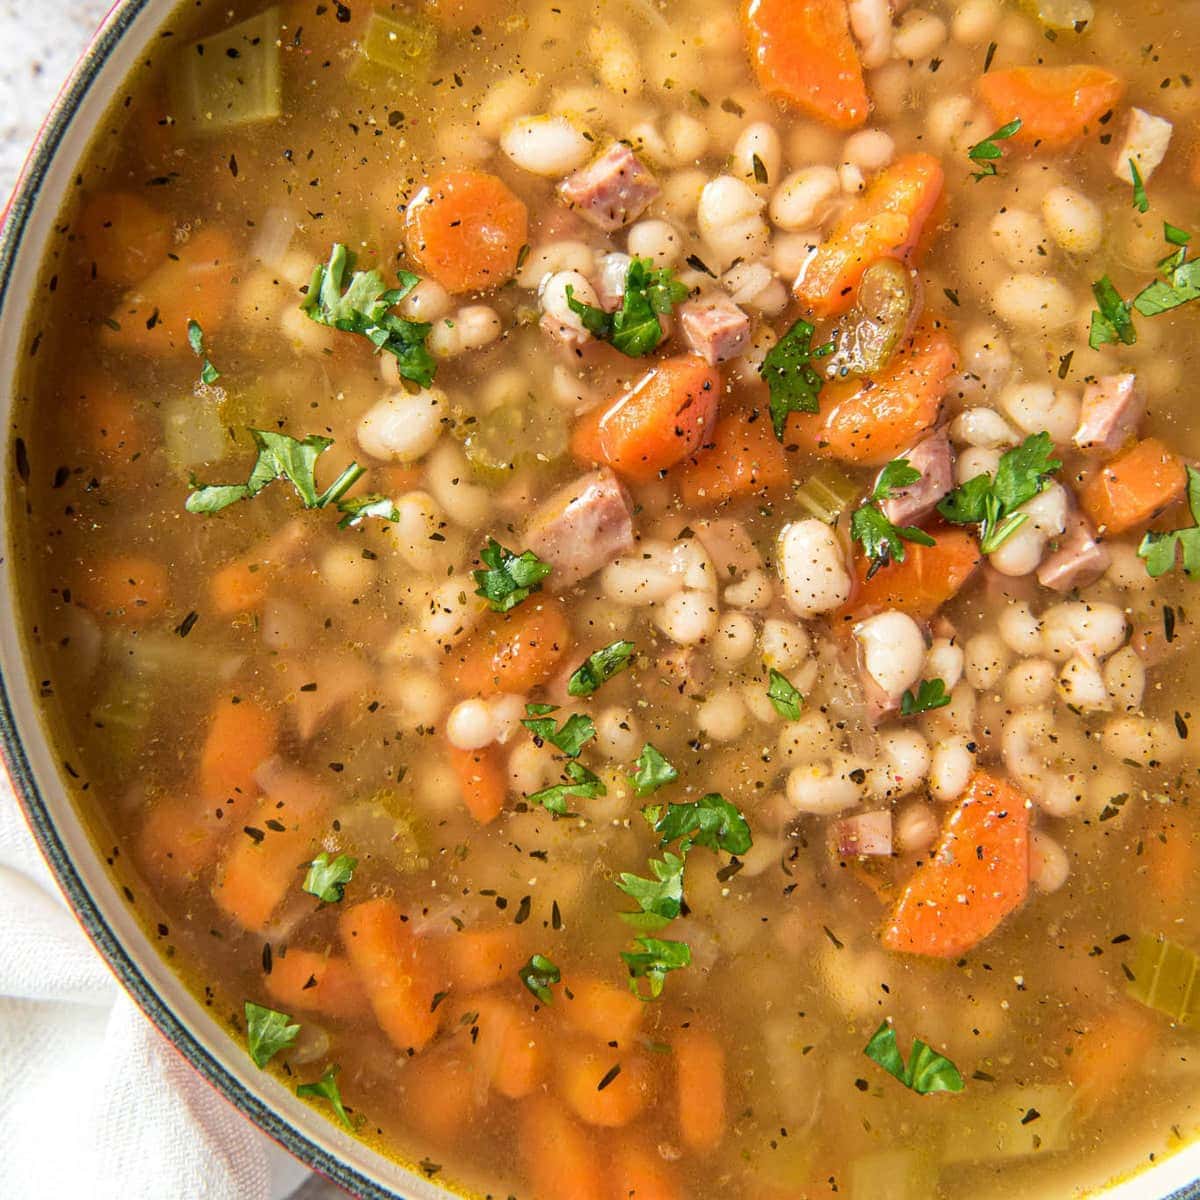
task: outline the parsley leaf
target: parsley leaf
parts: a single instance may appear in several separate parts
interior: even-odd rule
[[[918,1039],[914,1039],[909,1062],[905,1064],[898,1048],[894,1029],[884,1020],[864,1049],[864,1054],[915,1093],[922,1095],[943,1091],[958,1092],[963,1090],[964,1084],[960,1073],[953,1063]]]
[[[540,954],[533,954],[525,965],[519,968],[518,975],[525,987],[544,1004],[551,1004],[553,1000],[551,986],[560,983],[562,978],[560,969],[548,958]]]
[[[678,771],[651,743],[645,743],[636,763],[637,771],[629,777],[638,796],[645,796],[675,781],[678,777]]]
[[[1128,163],[1131,174],[1133,193],[1132,203],[1134,208],[1141,213],[1147,213],[1150,204],[1144,181],[1135,159],[1129,158]]]
[[[660,806],[650,806],[643,810],[643,814],[654,830],[661,835],[661,845],[665,846],[676,840],[681,840],[680,851],[685,854],[694,844],[736,855],[745,853],[752,846],[752,837],[747,821],[738,808],[718,793],[709,793],[696,801],[679,804],[671,803],[664,809]]]
[[[388,311],[412,291],[421,280],[409,272],[399,272],[400,287],[390,290],[377,270],[355,271],[343,291],[347,273],[353,271],[355,257],[344,245],[334,244],[327,264],[314,267],[307,295],[301,307],[309,318],[320,324],[366,337],[379,352],[386,352],[397,358],[400,375],[425,387],[430,386],[438,365],[425,344],[431,327],[426,323],[409,322]]]
[[[815,330],[811,324],[801,319],[794,324],[765,357],[759,373],[767,383],[770,395],[769,406],[773,427],[778,441],[784,441],[787,418],[791,412],[819,412],[819,395],[823,382],[822,377],[812,365],[812,359],[831,354],[834,348],[832,341],[814,349],[811,344]]]
[[[1193,521],[1193,526],[1164,532],[1146,532],[1136,552],[1145,561],[1148,574],[1156,578],[1173,570],[1181,553],[1183,569],[1186,575],[1193,578],[1200,574],[1200,472],[1189,465],[1187,469],[1188,484],[1187,491],[1188,505]]]
[[[247,1042],[249,1055],[258,1067],[263,1068],[276,1053],[292,1045],[301,1028],[300,1024],[291,1024],[291,1018],[284,1013],[246,1001],[243,1005],[247,1027]]]
[[[927,546],[935,545],[934,539],[927,533],[916,527],[896,527],[884,513],[879,502],[889,499],[895,491],[913,485],[921,479],[921,472],[911,466],[907,459],[902,458],[891,461],[883,468],[866,502],[855,511],[851,519],[851,538],[861,543],[870,564],[867,574],[868,581],[880,569],[892,561],[901,562],[905,560],[903,540]]]
[[[1092,313],[1089,337],[1089,347],[1095,350],[1106,344],[1120,342],[1127,345],[1136,344],[1137,336],[1130,313],[1131,303],[1123,299],[1109,277],[1105,275],[1091,287],[1099,308]]]
[[[616,641],[591,654],[570,677],[568,684],[568,694],[574,697],[590,696],[604,683],[630,666],[636,645],[630,641]]]
[[[330,1103],[343,1125],[353,1131],[355,1127],[344,1106],[336,1080],[339,1067],[331,1064],[325,1071],[320,1080],[314,1083],[298,1085],[295,1092],[298,1097],[315,1097],[324,1099]]]
[[[567,798],[571,796],[586,799],[601,797],[608,793],[603,782],[591,771],[574,759],[566,761],[563,774],[567,782],[547,787],[525,797],[528,802],[539,805],[552,813],[565,816],[570,815],[567,805]]]
[[[687,298],[689,289],[675,278],[672,269],[655,267],[652,259],[632,258],[628,269],[621,308],[612,313],[575,299],[572,288],[568,286],[566,295],[569,308],[580,316],[586,329],[599,339],[611,342],[615,349],[630,357],[641,357],[652,353],[662,340],[663,332],[660,316],[671,314],[675,305]]]
[[[615,885],[638,904],[640,911],[618,914],[628,923],[649,932],[663,928],[681,914],[683,899],[683,880],[685,857],[668,852],[660,859],[651,859],[648,864],[654,878],[648,878],[625,872],[618,877]]]
[[[189,319],[187,323],[187,335],[189,344],[196,356],[204,360],[201,369],[201,381],[206,385],[212,386],[221,376],[208,357],[205,347],[203,330],[199,323],[193,319]]]
[[[1186,242],[1177,251],[1168,256],[1158,264],[1163,277],[1149,284],[1133,301],[1133,307],[1140,315],[1148,317],[1159,315],[1200,298],[1200,260],[1188,260]]]
[[[302,885],[302,890],[317,897],[324,903],[336,903],[343,899],[345,885],[351,881],[358,862],[356,858],[346,854],[340,854],[331,861],[327,853],[320,853],[309,865],[309,869]]]
[[[320,508],[341,501],[346,491],[365,473],[365,469],[355,463],[350,464],[324,492],[318,493],[315,478],[315,462],[333,443],[331,439],[314,434],[300,441],[282,433],[250,428],[249,432],[258,448],[258,457],[246,483],[203,486],[192,480],[193,491],[188,496],[185,507],[191,513],[214,514],[235,503],[252,498],[277,479],[286,478],[293,486],[306,508]]]
[[[647,1002],[659,997],[663,990],[667,973],[691,965],[691,953],[689,945],[684,942],[646,937],[635,938],[635,944],[642,946],[642,951],[622,952],[621,956],[629,968],[629,986],[634,995]],[[639,983],[640,979],[647,979],[649,986],[648,993],[642,991]]]
[[[576,713],[569,716],[559,729],[550,713],[557,711],[556,707],[537,704],[526,704],[527,717],[521,722],[540,742],[549,743],[571,758],[577,758],[584,745],[596,736],[595,724],[590,716]]]
[[[1012,138],[1022,129],[1022,119],[1018,117],[993,132],[986,138],[969,148],[967,153],[970,160],[981,165],[981,170],[971,173],[976,182],[998,174],[994,161],[1003,158],[1003,149],[995,143]]]
[[[769,668],[769,685],[766,693],[777,713],[785,719],[794,721],[799,719],[804,698],[801,694],[783,674],[774,668]]]
[[[951,697],[947,694],[944,681],[939,678],[921,680],[915,694],[910,691],[905,691],[901,699],[901,716],[910,716],[947,706],[951,701]]]
[[[880,472],[869,498],[872,501],[883,501],[891,498],[895,491],[904,489],[918,482],[922,477],[922,473],[911,465],[908,459],[900,458],[888,462]]]
[[[401,515],[395,504],[390,498],[376,494],[367,495],[339,500],[337,505],[338,511],[345,514],[338,524],[339,529],[351,528],[359,524],[367,517],[376,517],[393,522],[398,522]]]
[[[552,573],[552,567],[538,558],[532,551],[526,550],[518,555],[489,537],[488,543],[479,554],[484,567],[471,573],[478,585],[475,594],[485,598],[493,611],[506,612],[525,600],[534,592],[541,590],[541,582]]]

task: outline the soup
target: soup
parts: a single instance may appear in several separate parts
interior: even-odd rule
[[[491,1195],[594,1198],[1067,1195],[1143,1166],[1187,1142],[1196,1124],[1197,811],[1189,731],[1197,702],[1191,573],[1200,571],[1198,436],[1187,385],[1197,359],[1195,42],[1164,4],[934,0],[921,8],[875,0],[696,0],[251,4],[183,6],[98,131],[51,246],[28,336],[14,452],[28,642],[75,797],[145,929],[256,1064],[385,1152],[444,1184]]]

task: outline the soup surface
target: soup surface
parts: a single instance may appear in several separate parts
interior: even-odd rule
[[[1194,236],[1200,172],[1195,30],[1160,0],[892,0],[611,0],[230,3],[185,5],[140,65],[95,140],[52,244],[28,339],[14,450],[28,645],[78,802],[146,929],[253,1059],[395,1158],[464,1191],[558,1199],[1072,1196],[1178,1148],[1197,1125],[1197,819],[1190,733],[1198,700],[1192,589],[1200,564],[1200,431],[1187,382],[1199,370]]]

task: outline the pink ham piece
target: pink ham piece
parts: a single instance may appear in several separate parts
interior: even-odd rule
[[[1067,592],[1094,582],[1107,570],[1112,558],[1107,548],[1097,540],[1095,530],[1083,513],[1075,512],[1068,519],[1066,531],[1057,541],[1057,547],[1037,568],[1037,579],[1043,586],[1059,592]]]
[[[894,526],[909,526],[918,524],[933,513],[937,505],[954,487],[954,455],[944,428],[933,432],[901,457],[907,459],[911,467],[921,472],[921,479],[908,487],[894,491],[890,498],[881,503],[882,512]]]
[[[893,851],[893,821],[891,812],[886,809],[859,814],[839,820],[834,825],[834,839],[837,853],[842,856],[890,856]]]
[[[614,232],[635,221],[658,195],[660,190],[654,178],[625,143],[615,142],[596,159],[570,176],[559,185],[559,195],[563,201],[593,225],[606,232]]]
[[[714,366],[743,352],[750,340],[750,319],[735,302],[723,293],[715,293],[697,300],[685,303],[678,310],[681,330],[690,350]]]
[[[554,568],[545,585],[554,590],[563,590],[591,575],[631,548],[634,543],[632,504],[626,490],[611,471],[603,469],[584,476],[556,492],[535,512],[526,529],[524,545]]]
[[[1083,396],[1079,423],[1073,438],[1074,444],[1081,450],[1093,450],[1107,454],[1114,454],[1135,431],[1145,412],[1145,396],[1132,373],[1102,377],[1087,385]]]

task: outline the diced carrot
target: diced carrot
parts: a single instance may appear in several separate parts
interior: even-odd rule
[[[471,1066],[458,1046],[438,1047],[408,1061],[398,1075],[405,1117],[421,1135],[438,1145],[451,1145],[462,1138],[464,1130],[469,1128],[478,1108]]]
[[[931,530],[936,545],[929,547],[909,543],[905,548],[905,560],[901,563],[893,562],[879,570],[868,580],[869,562],[860,552],[854,562],[857,584],[849,602],[838,614],[848,624],[887,609],[897,609],[920,621],[930,621],[942,606],[954,597],[972,577],[982,561],[977,539],[965,530],[944,527]]]
[[[428,949],[409,929],[399,905],[393,899],[381,898],[354,905],[342,913],[339,924],[343,944],[367,992],[378,1023],[397,1048],[403,1052],[423,1049],[437,1032],[439,1020],[434,999],[440,988],[439,974]]]
[[[1077,139],[1100,128],[1100,119],[1120,102],[1125,90],[1123,81],[1109,71],[1090,65],[1058,66],[1028,66],[990,71],[979,78],[979,93],[998,127],[1019,117],[1022,125],[1012,141],[1046,150],[1062,150]]]
[[[842,130],[856,128],[867,120],[869,104],[862,68],[850,29],[845,0],[745,0],[742,10],[743,24],[753,64],[760,84],[767,93]]]
[[[76,225],[88,259],[94,265],[97,275],[106,282],[129,286],[137,283],[164,260],[171,247],[171,220],[139,194],[131,192],[105,192],[92,197],[82,209]]]
[[[124,296],[112,315],[112,323],[101,328],[102,341],[112,349],[146,355],[192,354],[187,334],[188,320],[197,320],[209,341],[219,332],[232,307],[232,279],[235,273],[233,245],[225,232],[216,229],[202,229],[172,257],[165,260]]]
[[[64,399],[64,426],[85,451],[111,468],[125,468],[145,450],[145,434],[135,413],[131,396],[109,375],[93,369],[69,384]]]
[[[472,694],[525,693],[548,680],[571,645],[569,626],[559,606],[551,599],[531,599],[505,614],[491,614],[461,648],[453,668],[455,685],[460,691]]]
[[[467,929],[449,934],[439,942],[451,981],[456,990],[474,992],[515,980],[521,957],[521,940],[518,930],[509,924],[490,928]]]
[[[294,1009],[317,1012],[336,1019],[351,1019],[368,1013],[370,1009],[366,994],[348,959],[337,955],[325,954],[293,947],[273,958],[270,972],[263,977],[266,991],[287,1011]]]
[[[695,457],[682,467],[679,477],[679,490],[684,502],[690,506],[714,506],[729,500],[764,494],[786,486],[792,477],[784,448],[775,435],[766,413],[739,410],[718,416],[712,435]]]
[[[592,1134],[575,1120],[552,1098],[536,1095],[525,1100],[521,1107],[518,1134],[520,1159],[530,1188],[530,1200],[607,1200],[602,1161]]]
[[[507,282],[516,272],[519,253],[528,236],[528,213],[525,205],[497,176],[474,170],[445,170],[432,177],[410,202],[406,213],[405,236],[408,255],[418,267],[452,293],[495,289]]]
[[[640,1030],[644,1012],[643,1003],[630,993],[629,989],[597,977],[571,977],[564,995],[561,1010],[567,1021],[576,1029],[606,1043],[616,1043],[621,1046],[628,1045]]]
[[[156,881],[173,888],[182,888],[194,883],[203,871],[215,862],[222,843],[233,825],[216,819],[215,814],[193,799],[172,796],[156,800],[147,810],[137,834],[137,858],[143,870]]]
[[[1121,453],[1088,479],[1080,490],[1079,497],[1083,509],[1102,534],[1117,535],[1146,524],[1158,513],[1182,497],[1186,489],[1187,479],[1184,461],[1157,438],[1146,438]]]
[[[167,567],[159,561],[135,555],[127,555],[110,558],[90,559],[85,568],[86,573],[76,590],[76,598],[82,606],[97,615],[127,625],[145,624],[162,614],[169,600],[170,585]]]
[[[711,1154],[721,1143],[725,1134],[725,1052],[718,1038],[707,1029],[691,1026],[680,1030],[671,1038],[672,1058],[675,1070],[677,1108],[680,1139],[686,1147],[697,1154]]]
[[[673,1170],[652,1145],[634,1135],[620,1134],[609,1147],[610,1175],[612,1181],[611,1200],[681,1200],[682,1192],[674,1177]]]
[[[275,751],[278,738],[278,722],[271,712],[250,700],[221,697],[211,715],[199,766],[199,794],[206,801],[217,805],[236,795],[255,795],[259,790],[255,783],[255,772]]]
[[[532,1093],[543,1081],[546,1071],[547,1052],[544,1029],[514,1003],[493,994],[469,995],[450,1011],[451,1023],[469,1038],[474,1068],[487,1086],[509,1099],[520,1099]],[[471,1019],[464,1025],[465,1016],[469,1012]]]
[[[895,951],[939,957],[955,957],[972,948],[993,932],[1003,919],[1025,901],[1029,880],[1029,803],[1022,793],[1006,781],[977,771],[944,828],[935,853],[913,873],[887,923],[882,936],[884,946]]]
[[[620,1053],[600,1044],[568,1042],[557,1047],[556,1081],[561,1096],[574,1113],[588,1124],[611,1128],[626,1125],[641,1113],[651,1098],[652,1076],[644,1055],[636,1052]]]
[[[1190,810],[1173,805],[1152,816],[1140,839],[1142,850],[1141,864],[1145,882],[1138,890],[1145,907],[1154,910],[1157,919],[1175,920],[1191,892],[1200,866],[1200,841],[1193,823],[1183,815]]]
[[[883,258],[894,257],[907,262],[914,258],[927,221],[935,210],[944,188],[944,171],[939,161],[927,153],[906,154],[881,173],[837,221],[831,232],[807,261],[796,283],[795,292],[799,300],[819,316],[838,315],[851,307],[857,287],[866,269]]]
[[[693,455],[714,431],[721,385],[720,373],[698,356],[686,355],[664,360],[656,365],[629,390],[584,415],[577,424],[572,443],[573,454],[582,461],[607,463],[618,473],[633,481],[646,481]]]
[[[1078,1101],[1086,1111],[1100,1106],[1122,1092],[1130,1077],[1144,1061],[1158,1037],[1153,1016],[1128,1002],[1118,1001],[1094,1015],[1081,1032],[1074,1021],[1068,1035],[1071,1052],[1062,1059],[1067,1075],[1076,1089]]]
[[[503,809],[508,790],[508,780],[503,753],[497,743],[475,750],[462,750],[452,746],[448,748],[450,764],[458,781],[463,800],[474,819],[481,825],[486,825],[495,819]]]
[[[237,559],[222,566],[214,572],[209,581],[209,593],[215,615],[230,616],[257,611],[266,599],[271,581],[269,573],[262,569],[258,555]]]
[[[785,445],[796,445],[812,453],[862,465],[883,465],[913,445],[937,421],[948,382],[957,367],[957,348],[943,327],[922,325],[874,380],[843,380],[830,383],[821,392],[819,413],[792,413],[785,429]]]
[[[326,793],[300,771],[283,772],[243,826],[239,827],[222,860],[212,894],[219,908],[246,930],[262,932],[278,907],[292,890],[299,892],[304,862],[312,860],[328,804]]]

